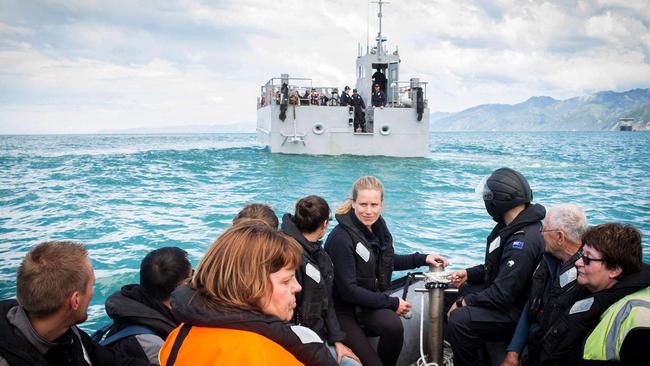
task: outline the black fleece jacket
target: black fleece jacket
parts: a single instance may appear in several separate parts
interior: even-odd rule
[[[345,310],[356,305],[369,308],[387,308],[393,310],[397,310],[400,300],[385,293],[372,291],[358,285],[356,275],[355,246],[349,233],[339,223],[328,236],[325,245],[325,249],[330,256],[334,264],[334,284],[333,297],[337,311]],[[364,235],[369,240],[376,240],[377,235],[381,241],[381,236],[390,234],[382,218],[373,224],[371,233],[357,218],[352,208],[347,215],[351,221]],[[426,265],[426,254],[416,253],[406,255],[394,254],[394,270],[404,270],[411,269]]]

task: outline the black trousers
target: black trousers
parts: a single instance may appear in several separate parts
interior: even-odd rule
[[[454,356],[454,366],[479,365],[483,365],[489,360],[483,360],[484,346],[485,342],[511,341],[510,340],[517,324],[513,322],[487,321],[480,321],[472,320],[470,313],[471,306],[458,308],[452,312],[448,320],[446,331],[446,338],[451,344]],[[503,315],[497,314],[495,310],[495,318],[502,318]],[[487,309],[482,309],[483,313]]]
[[[346,333],[346,338],[344,342],[360,359],[363,366],[392,366],[396,365],[403,343],[403,335],[404,331],[401,320],[395,312],[389,309],[380,309],[376,310],[367,310],[356,315],[351,311],[336,312],[341,329]],[[379,336],[379,341],[376,352],[368,340],[367,336]]]
[[[360,111],[355,111],[354,120],[354,130],[356,133],[357,129],[357,128],[361,128],[364,133],[365,131],[365,113]],[[360,110],[360,107],[356,107],[354,108],[359,108]]]

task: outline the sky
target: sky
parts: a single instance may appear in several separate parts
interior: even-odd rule
[[[365,49],[367,38],[373,39],[378,31],[377,4],[359,0],[185,1],[0,0],[0,134],[90,133],[108,130],[193,125],[256,124],[256,101],[263,83],[286,72],[292,77],[312,78],[313,85],[340,87],[355,84],[354,68],[359,44]],[[650,4],[645,0],[542,1],[392,0],[384,6],[383,29],[389,51],[400,49],[400,80],[416,77],[428,82],[427,95],[431,112],[457,112],[477,105],[491,103],[515,104],[542,95],[565,99],[606,90],[620,91],[650,87]]]

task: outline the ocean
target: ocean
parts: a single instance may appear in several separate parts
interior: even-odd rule
[[[38,242],[54,239],[71,239],[87,244],[96,274],[95,294],[89,310],[89,320],[81,327],[90,331],[107,321],[103,306],[105,299],[123,285],[138,282],[139,262],[149,250],[164,246],[178,246],[188,251],[193,265],[197,264],[205,250],[228,225],[240,208],[251,202],[269,203],[279,216],[292,210],[299,197],[315,193],[326,199],[334,209],[350,195],[351,185],[360,175],[375,175],[383,181],[385,188],[384,216],[394,237],[398,254],[414,251],[439,253],[449,258],[451,268],[463,268],[480,263],[483,258],[485,238],[493,225],[474,189],[480,179],[499,167],[512,167],[527,177],[534,192],[534,201],[547,206],[560,203],[575,203],[583,207],[591,224],[616,221],[634,224],[644,232],[644,261],[650,263],[650,132],[456,132],[431,134],[430,157],[420,158],[295,156],[274,154],[257,145],[253,134],[0,136],[0,299],[15,297],[15,272],[27,251]]]

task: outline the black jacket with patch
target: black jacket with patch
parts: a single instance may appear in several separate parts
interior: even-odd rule
[[[544,252],[545,244],[540,232],[541,222],[545,218],[546,209],[540,204],[531,204],[514,219],[510,224],[498,223],[488,237],[484,264],[467,269],[468,283],[473,285],[482,284],[483,290],[465,296],[465,302],[472,307],[469,310],[473,321],[483,321],[517,322],[522,309],[530,293],[532,275]],[[499,319],[495,319],[495,314],[503,314]],[[484,308],[499,311],[483,311]]]

